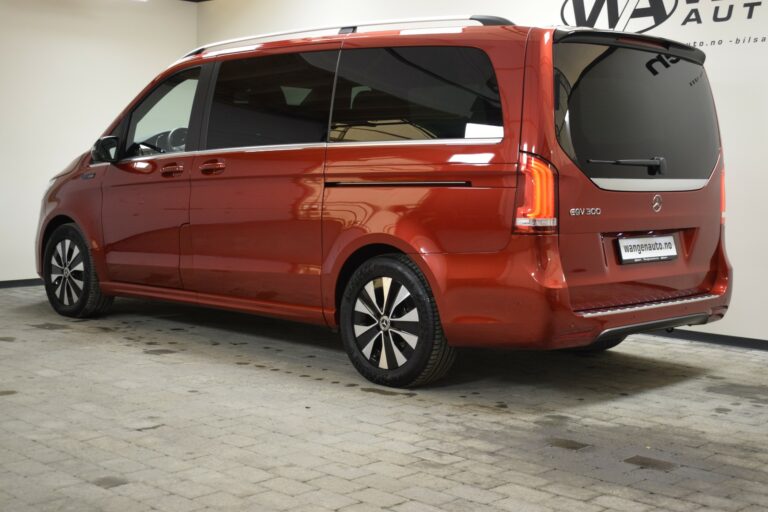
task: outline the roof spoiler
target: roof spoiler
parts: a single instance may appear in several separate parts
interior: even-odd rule
[[[667,54],[703,65],[706,57],[704,52],[691,46],[664,38],[626,32],[567,27],[555,29],[553,39],[554,43],[563,42],[568,42],[592,44],[600,44],[637,49],[648,51],[660,50]]]

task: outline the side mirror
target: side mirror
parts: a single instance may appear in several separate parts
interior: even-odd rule
[[[91,155],[93,163],[115,163],[118,159],[119,138],[115,136],[105,136],[96,141],[91,151]]]

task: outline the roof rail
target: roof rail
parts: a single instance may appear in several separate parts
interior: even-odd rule
[[[350,25],[313,28],[271,33],[242,37],[207,44],[196,49],[186,54],[183,58],[187,58],[193,56],[198,55],[211,48],[249,41],[255,41],[282,36],[297,35],[314,32],[336,30],[339,35],[354,33],[361,27],[403,24],[460,21],[473,21],[485,26],[498,25],[515,25],[509,20],[501,17],[484,15],[470,15],[460,16],[456,16],[452,16],[429,18],[410,19],[388,20],[362,23]]]

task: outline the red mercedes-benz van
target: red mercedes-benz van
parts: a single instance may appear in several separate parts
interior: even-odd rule
[[[637,331],[707,323],[722,318],[729,304],[731,271],[723,243],[724,171],[715,109],[700,50],[664,39],[610,31],[520,27],[500,18],[480,16],[468,19],[354,26],[226,41],[196,49],[160,75],[124,110],[91,149],[53,179],[43,201],[37,245],[38,268],[54,310],[64,315],[83,318],[104,312],[114,296],[146,297],[235,309],[337,328],[354,366],[370,381],[391,386],[415,386],[437,379],[449,369],[458,346],[606,350]]]

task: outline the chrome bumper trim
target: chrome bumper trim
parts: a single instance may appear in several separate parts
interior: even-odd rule
[[[655,302],[636,305],[596,310],[591,310],[575,313],[583,318],[588,318],[635,312],[671,306],[700,302],[714,299],[720,297],[720,295],[710,294]]]

